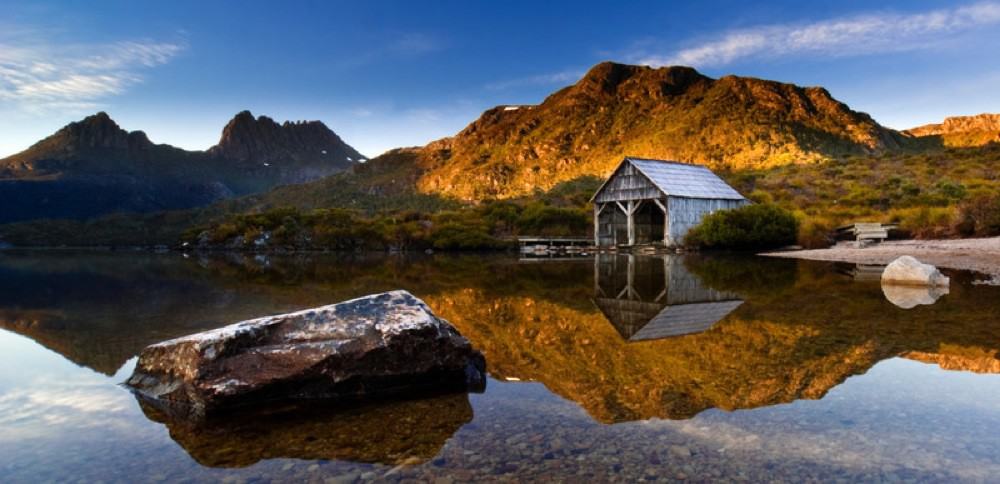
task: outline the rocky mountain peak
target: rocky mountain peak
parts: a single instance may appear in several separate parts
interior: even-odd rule
[[[328,164],[332,166],[347,167],[361,159],[362,155],[348,145],[321,121],[287,121],[279,124],[271,118],[263,115],[256,117],[249,111],[241,111],[224,127],[219,143],[209,149],[209,153],[219,157],[243,162],[264,164],[315,163]]]
[[[943,135],[959,133],[982,132],[1000,132],[1000,114],[986,113],[976,115],[947,117],[942,123],[929,124],[909,129],[906,133],[916,136]]]
[[[53,137],[57,138],[69,149],[92,149],[96,148],[124,150],[129,148],[130,134],[119,126],[106,112],[101,111],[80,121],[71,123],[60,130]],[[131,137],[132,142],[150,143],[143,132]]]

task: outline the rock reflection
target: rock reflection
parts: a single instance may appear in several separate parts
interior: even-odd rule
[[[652,340],[702,332],[708,329],[742,304],[735,292],[718,290],[707,287],[684,267],[682,258],[678,256],[668,256],[660,258],[643,258],[639,263],[635,255],[601,254],[594,258],[594,303],[624,339],[631,341]]]
[[[892,284],[882,284],[881,287],[885,298],[894,305],[903,309],[911,309],[920,305],[931,305],[937,302],[940,297],[949,293],[949,288],[940,286],[904,286]]]
[[[247,411],[200,421],[177,418],[140,398],[139,403],[147,418],[166,425],[171,437],[198,463],[212,467],[246,467],[266,459],[287,458],[310,460],[341,460],[392,465],[401,463],[416,464],[433,458],[452,435],[473,418],[473,411],[466,394],[450,394],[414,400],[385,402],[356,407],[329,408],[294,405]]]

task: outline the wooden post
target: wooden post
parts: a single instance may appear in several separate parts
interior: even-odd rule
[[[594,229],[593,227],[594,246],[597,247],[600,245],[599,234],[599,218],[600,212],[598,208],[599,204],[595,202],[593,210],[593,221]]]
[[[599,228],[600,224],[600,216],[607,204],[604,203],[595,203],[594,208],[594,247],[600,247],[600,232]]]
[[[634,290],[635,278],[635,256],[632,254],[628,254],[627,259],[628,263],[627,268],[627,286],[628,292],[627,299],[639,299],[638,293]]]
[[[633,247],[635,244],[635,227],[634,218],[635,206],[635,202],[630,199],[627,203],[627,223],[628,245]]]

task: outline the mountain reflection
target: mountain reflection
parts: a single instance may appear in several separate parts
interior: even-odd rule
[[[212,256],[185,258],[175,254],[34,254],[0,253],[0,327],[23,334],[77,363],[110,374],[147,344],[248,318],[326,304],[379,291],[404,288],[425,300],[440,316],[450,321],[485,354],[491,374],[496,378],[538,381],[557,394],[578,403],[597,421],[609,423],[652,418],[689,418],[709,408],[735,410],[823,397],[831,388],[887,358],[902,357],[940,365],[943,369],[1000,372],[1000,287],[971,286],[968,274],[954,274],[950,294],[933,304],[901,309],[885,299],[877,279],[844,277],[831,263],[696,255],[661,257],[606,255],[591,259],[523,264],[505,256],[461,256],[349,258],[323,255],[272,257]],[[170,429],[180,443],[194,438],[174,426]]]
[[[651,340],[701,332],[708,329],[742,304],[736,293],[709,288],[687,270],[681,257],[669,256],[660,258],[662,264],[657,262],[657,258],[638,258],[634,255],[600,254],[594,258],[594,303],[624,339],[631,341]]]

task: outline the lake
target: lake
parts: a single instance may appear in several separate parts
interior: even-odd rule
[[[954,270],[948,294],[882,292],[876,268],[792,260],[702,255],[655,257],[604,255],[595,258],[519,260],[513,255],[354,256],[317,254],[276,256],[224,254],[0,251],[0,482],[293,481],[324,482],[518,480],[554,481],[717,480],[752,481],[774,480],[997,481],[1000,462],[1000,287],[974,283],[984,277]],[[259,316],[328,304],[401,287],[423,299],[485,354],[490,378],[484,393],[437,395],[411,400],[332,408],[279,408],[196,423],[174,420],[139,402],[121,384],[132,371],[137,353],[147,344]]]

